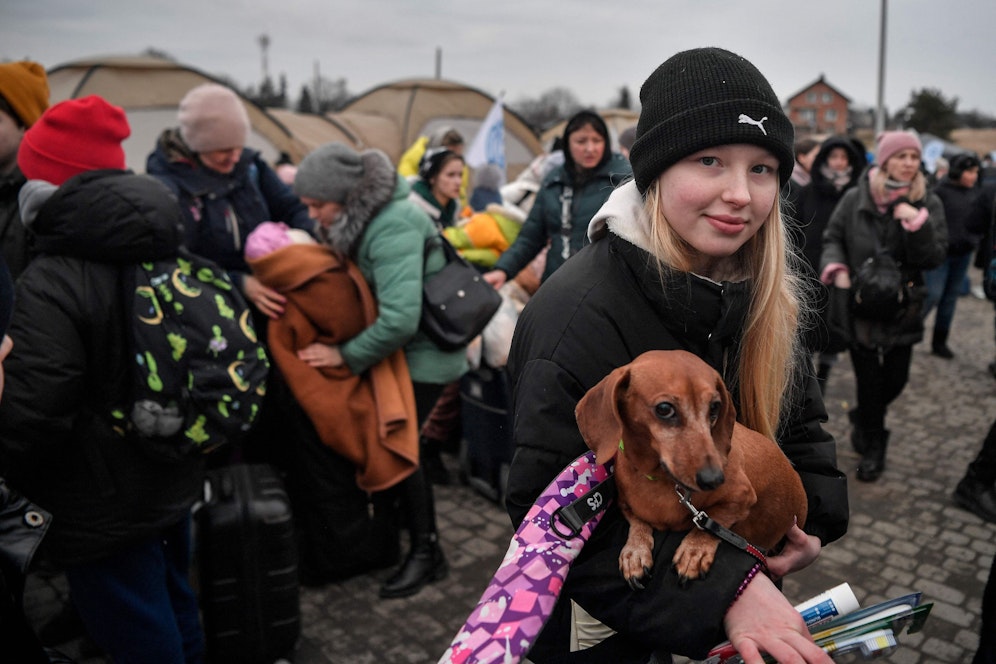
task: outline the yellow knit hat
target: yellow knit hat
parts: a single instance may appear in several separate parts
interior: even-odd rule
[[[0,64],[0,95],[9,105],[22,123],[27,127],[31,127],[49,106],[49,90],[46,72],[40,64],[30,61],[18,61]]]

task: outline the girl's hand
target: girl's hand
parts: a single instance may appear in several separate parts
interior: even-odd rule
[[[819,556],[821,549],[821,543],[818,537],[806,534],[798,525],[794,525],[787,533],[787,542],[780,553],[767,559],[768,567],[772,577],[776,580],[788,574],[804,568],[813,562]]]
[[[286,302],[286,298],[278,292],[264,285],[255,277],[255,276],[246,275],[243,280],[243,290],[246,297],[263,313],[271,319],[276,319],[283,313]]]
[[[903,221],[909,221],[915,218],[919,213],[919,209],[906,202],[900,202],[893,208],[893,216],[896,220]]]
[[[813,640],[801,616],[767,576],[758,573],[748,584],[739,598],[735,600],[724,618],[724,626],[728,637],[746,664],[763,664],[762,653],[766,653],[782,664],[832,664],[832,659]]]
[[[297,354],[298,358],[310,366],[316,368],[336,368],[342,366],[344,362],[338,346],[313,343],[308,346],[298,351]]]

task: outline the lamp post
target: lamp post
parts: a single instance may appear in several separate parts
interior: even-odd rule
[[[875,133],[877,137],[885,128],[884,84],[885,74],[886,40],[887,8],[887,0],[880,0],[880,30],[879,49],[878,82],[877,104],[875,126]]]

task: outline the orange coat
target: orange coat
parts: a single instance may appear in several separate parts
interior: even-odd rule
[[[403,351],[399,349],[361,375],[353,375],[345,365],[335,368],[314,368],[297,358],[297,351],[312,343],[339,344],[354,336],[374,322],[377,314],[375,301],[361,273],[352,262],[338,257],[321,245],[294,244],[247,262],[261,282],[288,297],[284,315],[269,321],[269,351],[295,397],[312,422],[321,441],[356,465],[358,486],[367,491],[380,491],[396,484],[415,471],[418,464],[418,427],[413,388]]]

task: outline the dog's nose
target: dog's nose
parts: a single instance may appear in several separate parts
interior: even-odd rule
[[[716,488],[723,484],[725,477],[722,469],[718,467],[706,467],[697,472],[696,477],[696,482],[701,490],[711,490]]]

